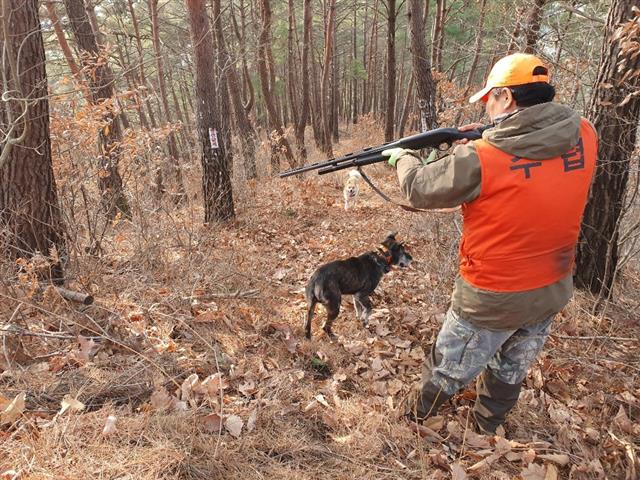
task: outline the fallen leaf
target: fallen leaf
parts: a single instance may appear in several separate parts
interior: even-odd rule
[[[423,425],[428,428],[429,428],[434,431],[437,431],[441,429],[444,425],[444,417],[440,415],[429,417],[428,418],[424,420]]]
[[[556,467],[552,464],[548,464],[547,467],[546,476],[545,474],[544,480],[557,480],[558,478],[558,472]]]
[[[256,386],[254,381],[252,380],[248,380],[243,383],[239,385],[238,389],[244,396],[249,397],[256,392]]]
[[[466,480],[467,476],[465,469],[461,466],[459,462],[454,462],[451,466],[452,480]]]
[[[330,407],[323,394],[319,394],[314,397],[319,403],[328,408]]]
[[[167,409],[173,405],[175,398],[170,396],[165,388],[161,387],[153,392],[150,397],[150,402],[153,407],[157,410],[163,410]]]
[[[536,451],[532,449],[528,449],[528,450],[522,453],[522,460],[525,464],[529,464],[533,462],[536,457]]]
[[[239,416],[235,415],[230,415],[225,421],[224,425],[227,430],[230,434],[236,438],[240,436],[244,422]]]
[[[247,434],[248,433],[252,432],[255,428],[257,420],[258,409],[255,409],[250,412],[247,422],[246,427]]]
[[[222,419],[219,414],[214,413],[205,416],[200,419],[203,425],[205,431],[211,433],[217,433],[221,432],[222,424]]]
[[[376,327],[376,334],[381,337],[387,336],[390,332],[389,328],[386,325],[382,324],[378,324]]]
[[[287,349],[291,354],[296,353],[296,350],[298,342],[296,338],[294,337],[289,333],[288,333],[286,334],[285,335],[284,342]]]
[[[77,338],[80,348],[78,354],[78,358],[84,362],[89,362],[95,354],[99,348],[99,344],[96,343],[93,339],[89,339],[79,334]]]
[[[107,417],[102,433],[103,436],[109,436],[115,433],[116,433],[117,429],[116,427],[117,417],[113,415],[111,415]]]
[[[193,397],[192,392],[195,387],[197,390],[197,385],[199,382],[199,378],[197,374],[193,373],[188,377],[184,380],[181,386],[181,400],[187,402],[191,403],[196,401],[191,397]],[[192,404],[192,406],[196,406]]]
[[[618,411],[612,422],[617,426],[623,431],[627,433],[633,434],[634,432],[633,424],[630,420],[623,406],[621,404]]]
[[[201,382],[200,386],[200,390],[207,393],[211,397],[216,397],[220,395],[220,391],[226,389],[229,385],[223,377],[221,373],[217,373],[207,377]]]
[[[373,371],[381,371],[383,367],[382,360],[380,357],[375,357],[372,362],[371,366]]]
[[[565,454],[539,454],[536,456],[540,459],[555,463],[556,464],[562,466],[567,466],[570,462],[570,457]]]
[[[63,415],[67,411],[81,411],[86,407],[83,403],[74,398],[70,394],[66,394],[63,398],[61,402],[61,408],[58,414]]]
[[[522,480],[545,480],[546,470],[545,466],[534,463],[530,463],[527,467],[522,470],[521,474]]]
[[[8,404],[5,402],[5,407],[0,413],[0,424],[12,424],[21,416],[25,409],[25,401],[26,395],[24,392],[19,394],[10,402]]]
[[[468,468],[468,472],[475,473],[479,473],[489,469],[490,466],[502,456],[496,453],[485,458]]]

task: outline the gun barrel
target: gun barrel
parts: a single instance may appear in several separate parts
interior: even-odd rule
[[[382,156],[381,152],[387,149],[394,148],[419,149],[430,147],[436,148],[443,144],[451,145],[456,141],[464,139],[475,140],[482,137],[482,132],[494,125],[487,125],[475,130],[461,131],[456,128],[441,128],[417,134],[374,147],[368,147],[359,151],[348,153],[342,156],[292,169],[279,173],[280,178],[291,176],[318,169],[320,175],[351,167],[367,165],[383,161],[386,157]]]

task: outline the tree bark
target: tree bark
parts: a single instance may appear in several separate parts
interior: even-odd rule
[[[239,137],[241,141],[244,164],[245,174],[248,179],[252,179],[257,177],[255,150],[255,141],[256,137],[254,128],[243,105],[242,98],[240,97],[241,81],[237,73],[236,67],[230,57],[222,29],[221,9],[220,0],[213,0],[214,29],[223,65],[226,65],[225,70],[227,74],[227,92],[230,97]]]
[[[133,4],[133,0],[127,0],[128,4],[129,12],[130,13],[135,36],[139,59],[139,64],[138,66],[139,70],[140,84],[144,89],[145,103],[150,122],[152,128],[157,128],[157,124],[152,106],[148,94],[148,85],[144,65],[144,53],[140,31],[136,13]]]
[[[270,0],[260,0],[262,21],[262,26],[259,37],[258,54],[258,67],[262,91],[267,112],[269,127],[272,131],[270,135],[271,151],[271,159],[272,173],[276,173],[279,169],[280,165],[279,156],[281,151],[284,154],[290,166],[295,168],[296,164],[292,151],[283,131],[275,100],[273,91],[274,85],[270,80],[274,78],[273,63],[269,60],[272,58],[271,51],[271,18],[272,14],[270,4]],[[271,66],[271,75],[268,67]]]
[[[295,129],[295,135],[298,151],[303,161],[306,160],[307,156],[304,137],[305,129],[309,116],[310,102],[310,97],[309,93],[310,87],[309,56],[311,43],[312,27],[312,0],[304,0],[303,27],[304,31],[303,36],[302,67],[302,89],[300,113]]]
[[[547,0],[534,0],[530,7],[527,15],[525,31],[524,30],[525,38],[525,45],[524,52],[532,54],[535,53],[536,47],[535,49],[539,36],[540,26],[543,7],[547,2]]]
[[[160,90],[161,103],[163,110],[165,121],[170,124],[172,123],[172,117],[168,99],[168,94],[165,79],[164,65],[161,48],[159,29],[158,6],[158,0],[148,0],[148,4],[151,16],[152,38],[156,63],[158,85]],[[170,130],[167,139],[167,143],[171,164],[175,179],[176,185],[176,193],[174,200],[177,204],[184,201],[186,195],[183,182],[176,139],[173,131]]]
[[[617,268],[621,218],[625,212],[625,196],[630,169],[637,138],[638,120],[640,116],[640,98],[637,94],[640,84],[640,57],[625,49],[636,41],[640,28],[628,28],[635,15],[631,8],[638,2],[627,0],[613,0],[608,13],[598,75],[593,89],[593,93],[587,109],[587,115],[599,134],[598,160],[590,197],[582,222],[581,238],[578,246],[576,278],[577,286],[605,297],[609,295]],[[620,30],[626,21],[628,30]]]
[[[224,122],[228,121],[220,111],[216,96],[211,86],[216,84],[214,59],[215,55],[212,32],[204,0],[186,0],[195,60],[195,72],[198,133],[202,151],[203,185],[204,217],[205,223],[234,219],[234,207],[228,157],[228,146],[224,135],[217,135],[225,127]]]
[[[112,217],[119,211],[128,217],[129,213],[129,206],[123,191],[122,180],[118,170],[118,163],[121,152],[120,145],[122,138],[122,134],[119,124],[115,119],[115,111],[113,86],[114,82],[112,73],[107,63],[102,61],[95,35],[92,29],[84,4],[83,0],[63,0],[77,45],[81,52],[82,62],[85,70],[89,72],[87,76],[91,91],[91,97],[94,104],[105,107],[103,118],[105,125],[99,132],[99,152],[100,172],[98,176],[98,183],[102,198],[102,206],[108,216]]]
[[[59,283],[63,278],[63,266],[60,259],[65,253],[62,225],[53,170],[49,130],[49,110],[44,48],[38,13],[39,2],[35,0],[2,0],[2,25],[0,29],[0,52],[4,52],[0,68],[2,76],[2,89],[5,96],[0,103],[0,128],[3,134],[0,138],[0,227],[5,233],[1,246],[7,250],[9,258],[29,257],[38,252],[48,257],[51,265],[44,275]]]
[[[87,103],[91,103],[91,99],[90,94],[85,82],[81,71],[74,58],[73,54],[65,36],[55,9],[55,4],[50,0],[46,0],[46,6],[55,34],[68,66]]]
[[[295,126],[298,122],[299,113],[297,109],[298,97],[297,89],[296,72],[294,57],[294,39],[295,17],[294,0],[288,0],[288,23],[287,46],[287,73],[288,85],[289,106],[291,113],[292,124]]]
[[[321,91],[321,114],[323,127],[322,150],[324,154],[330,157],[333,155],[332,148],[332,135],[330,121],[331,110],[328,97],[330,93],[329,88],[330,72],[332,63],[333,41],[333,26],[335,19],[335,6],[336,0],[330,0],[328,17],[325,31],[324,54],[324,59],[322,72]]]
[[[421,0],[409,0],[409,11],[410,41],[412,57],[413,73],[416,86],[418,108],[420,112],[420,125],[423,132],[437,127],[437,120],[435,104],[436,100],[436,86],[432,76],[431,69],[427,55],[424,26],[427,20],[422,17]]]
[[[385,142],[392,141],[394,136],[395,116],[396,86],[395,27],[396,29],[396,19],[397,13],[395,0],[387,0],[388,27],[387,36],[387,64],[386,68],[387,80],[385,126]]]
[[[441,49],[442,43],[442,39],[444,35],[444,21],[446,4],[446,0],[436,0],[436,13],[433,26],[432,36],[431,64],[437,71],[442,72],[442,62],[441,64],[442,54]]]

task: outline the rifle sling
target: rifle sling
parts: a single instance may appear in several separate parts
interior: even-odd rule
[[[372,189],[376,193],[382,198],[386,201],[395,205],[407,211],[416,212],[425,212],[432,211],[434,210],[422,209],[416,208],[411,206],[400,203],[393,200],[375,186],[373,183],[359,166],[357,169],[365,181]]]

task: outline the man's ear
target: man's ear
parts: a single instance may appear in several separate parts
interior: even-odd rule
[[[511,108],[512,107],[516,107],[515,97],[514,99],[513,92],[508,88],[504,88],[503,91],[505,93],[506,97],[505,109]]]

